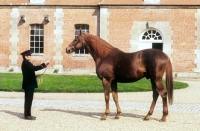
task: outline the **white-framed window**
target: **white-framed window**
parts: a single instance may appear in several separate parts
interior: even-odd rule
[[[30,49],[32,53],[37,54],[43,54],[44,52],[44,29],[43,24],[31,24],[30,27]]]
[[[45,2],[45,0],[30,0],[30,4],[44,4]]]
[[[163,38],[161,32],[156,29],[152,28],[150,28],[142,32],[141,36],[140,34],[139,42],[140,40],[139,50],[150,48],[158,49],[163,50]]]
[[[160,0],[144,0],[144,4],[160,4]]]
[[[89,25],[87,24],[76,24],[75,27],[75,38],[80,32],[81,29],[82,33],[89,33]],[[88,55],[88,53],[87,49],[81,48],[83,49],[76,50],[74,55],[77,56],[81,56]]]

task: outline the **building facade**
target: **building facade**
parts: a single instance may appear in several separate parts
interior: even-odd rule
[[[156,48],[161,50],[169,56],[172,62],[174,74],[175,77],[200,77],[200,0],[183,1],[179,0],[174,1],[170,0],[120,0],[116,1],[112,0],[91,0],[86,1],[74,0],[76,1],[67,0],[63,1],[59,0],[7,0],[0,3],[0,12],[1,16],[0,23],[1,26],[0,35],[1,40],[0,45],[0,71],[8,71],[21,72],[20,68],[22,60],[20,53],[25,50],[31,49],[33,53],[33,61],[36,65],[45,60],[50,59],[51,63],[48,68],[48,72],[51,73],[57,70],[59,73],[78,74],[82,73],[91,74],[95,73],[95,64],[92,58],[86,50],[82,49],[70,55],[66,54],[65,50],[67,46],[75,37],[80,29],[86,33],[96,35],[107,41],[110,44],[125,52],[134,52],[142,49],[151,48]]]

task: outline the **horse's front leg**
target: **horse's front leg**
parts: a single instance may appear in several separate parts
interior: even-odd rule
[[[110,88],[111,82],[106,80],[104,77],[102,80],[102,83],[104,88],[104,92],[105,98],[106,108],[105,112],[102,117],[101,120],[106,120],[107,115],[110,113],[109,106],[110,92]]]
[[[119,119],[120,113],[121,115],[121,110],[119,105],[118,98],[117,86],[117,82],[112,81],[114,82],[111,83],[112,95],[117,109],[117,113],[115,117],[115,119]]]

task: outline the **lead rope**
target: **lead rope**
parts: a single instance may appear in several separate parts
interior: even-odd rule
[[[44,75],[44,73],[45,73],[47,68],[45,68],[44,72],[41,74],[36,76],[38,82],[38,86],[40,86],[42,84],[43,80],[42,75]]]

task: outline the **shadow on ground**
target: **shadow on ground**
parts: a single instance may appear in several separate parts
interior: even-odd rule
[[[14,112],[6,110],[0,110],[0,112],[4,112],[11,115],[15,116],[21,119],[24,119],[24,113]]]
[[[103,114],[104,113],[93,112],[89,112],[77,111],[73,110],[72,112],[72,110],[68,110],[54,109],[50,108],[52,109],[47,108],[40,111],[55,111],[67,113],[75,115],[80,115],[88,117],[91,117],[96,119],[100,119],[100,118]],[[121,117],[128,117],[135,118],[144,119],[145,116],[144,115],[140,115],[131,113],[121,113]],[[161,119],[156,118],[152,118],[151,116],[151,120],[161,121],[159,120]],[[109,116],[113,116],[113,120],[114,119],[115,113],[110,113]]]
[[[75,115],[79,115],[87,117],[95,118],[96,119],[100,119],[103,114],[104,113],[94,112],[87,112],[81,111],[69,110],[53,109],[45,108],[47,109],[40,110],[43,111],[51,111],[62,112],[71,114]],[[15,116],[21,119],[24,119],[24,113],[15,112],[6,110],[0,110],[0,112],[4,112],[11,115]],[[121,113],[121,117],[125,117],[136,118],[143,119],[144,117],[144,115],[140,115],[131,113]],[[161,119],[151,117],[151,120],[159,121]],[[115,113],[110,113],[109,116],[113,116],[113,120],[114,119]]]

